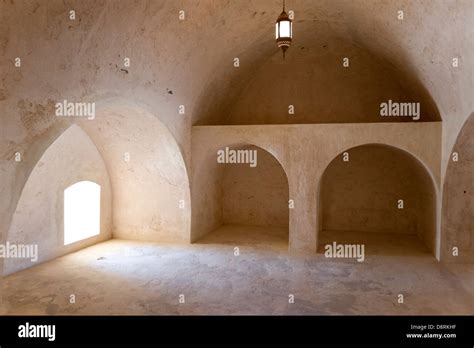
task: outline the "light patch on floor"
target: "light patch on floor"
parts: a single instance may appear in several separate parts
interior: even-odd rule
[[[323,254],[307,255],[294,255],[287,252],[287,232],[281,229],[273,230],[251,227],[224,226],[193,245],[164,244],[119,240],[110,240],[11,275],[4,279],[4,298],[7,304],[7,314],[92,314],[131,314],[306,314],[328,315],[333,314],[474,314],[474,272],[471,265],[441,264],[426,250],[408,247],[410,239],[394,238],[380,242],[372,240],[367,243],[365,261],[338,259],[326,259]],[[397,304],[397,295],[404,294],[404,304]],[[76,295],[76,304],[69,304],[70,294]],[[288,303],[289,294],[295,295],[295,304]],[[178,303],[181,293],[185,296],[185,304]],[[235,246],[239,246],[239,256],[234,255]]]

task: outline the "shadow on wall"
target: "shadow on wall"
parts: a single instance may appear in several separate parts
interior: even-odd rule
[[[39,263],[104,240],[110,237],[151,241],[180,242],[190,242],[190,206],[189,183],[185,165],[179,148],[170,132],[156,117],[133,105],[114,99],[98,106],[95,119],[79,120],[49,145],[30,173],[19,198],[6,239],[9,243],[38,244]],[[101,230],[99,235],[65,246],[63,236],[64,189],[79,181],[93,181],[101,186]],[[5,260],[4,273],[9,273],[32,266],[29,260],[12,260]]]
[[[30,258],[6,258],[4,265],[4,274],[9,274],[33,266],[37,263],[46,261],[105,240],[111,238],[112,218],[112,195],[107,170],[102,158],[94,144],[84,131],[78,125],[73,125],[64,132],[45,152],[32,171],[24,187],[12,220],[7,239],[8,244],[37,246],[37,261],[32,262]],[[64,242],[64,191],[78,181],[91,181],[100,185],[101,191],[100,209],[101,214],[99,235],[67,245]]]
[[[188,177],[185,164],[178,145],[166,126],[146,110],[121,101],[112,101],[100,108],[94,121],[84,121],[80,123],[93,140],[103,157],[108,169],[113,191],[113,238],[159,242],[190,242],[190,217],[191,209]]]
[[[200,204],[192,202],[194,206],[201,206],[206,208],[205,212],[193,217],[193,222],[201,227],[200,234],[194,239],[196,240],[224,225],[234,225],[284,228],[286,232],[286,237],[288,241],[289,217],[288,205],[289,195],[289,188],[287,176],[281,165],[274,156],[262,148],[252,145],[233,144],[214,151],[206,157],[199,170],[204,170],[206,173],[194,173],[195,177],[200,177],[199,187],[205,187],[205,195],[194,196],[193,199],[201,200]],[[209,218],[204,219],[202,214],[206,214]],[[254,164],[250,159],[255,158]],[[235,158],[237,163],[233,163]]]
[[[310,37],[314,35],[314,26],[319,24],[312,22],[303,34],[302,28],[305,24],[301,22],[299,44],[291,49],[291,54],[283,61],[279,51],[268,56],[266,60],[258,60],[258,65],[252,69],[240,68],[234,75],[227,89],[226,98],[212,107],[201,106],[205,110],[209,110],[205,119],[196,121],[197,125],[305,124],[324,123],[414,122],[441,121],[438,109],[430,94],[416,76],[394,66],[390,61],[375,54],[365,47],[337,37],[314,37],[304,44],[301,35]],[[417,116],[381,117],[381,104],[390,101],[418,105],[420,109]],[[343,65],[342,57],[350,57],[347,67]],[[209,101],[217,98],[204,98]]]
[[[252,151],[256,154],[255,168],[250,164],[223,164],[222,191],[222,224],[235,224],[257,226],[263,226],[288,227],[289,214],[288,209],[289,190],[287,177],[280,163],[269,153],[261,148],[254,146],[241,147],[241,150]]]
[[[410,236],[417,236],[434,256],[435,255],[436,241],[436,193],[431,176],[419,161],[404,151],[386,145],[370,144],[360,146],[347,150],[334,159],[325,170],[320,183],[320,230],[322,238],[319,243],[319,251],[324,243],[340,239],[352,238],[362,242],[375,242],[386,247],[386,252],[393,252],[384,240],[406,239]],[[383,246],[380,252],[384,253]]]
[[[442,257],[443,261],[464,263],[474,263],[474,148],[474,114],[471,114],[466,121],[458,136],[450,158],[445,178],[444,187],[442,218]]]

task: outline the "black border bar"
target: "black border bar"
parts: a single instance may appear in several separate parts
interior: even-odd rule
[[[38,343],[42,345],[74,344],[127,345],[133,346],[149,344],[167,345],[172,344],[216,344],[220,345],[237,344],[285,344],[289,345],[304,344],[392,344],[425,345],[429,346],[442,345],[474,347],[474,325],[472,316],[2,316],[0,320],[0,344],[2,348],[18,345],[24,346]],[[55,341],[50,341],[46,338],[22,338],[18,336],[20,325],[55,325]],[[432,337],[416,338],[409,338],[406,334],[421,334]],[[453,337],[433,338],[433,334],[446,334]]]

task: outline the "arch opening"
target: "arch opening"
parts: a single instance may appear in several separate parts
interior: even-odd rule
[[[68,128],[61,126],[56,129],[60,135],[55,138],[54,134],[44,133],[43,141],[47,146],[30,171],[18,199],[5,241],[11,243],[29,242],[38,246],[40,256],[38,262],[43,262],[103,241],[112,237],[132,240],[190,242],[190,202],[189,183],[185,164],[178,145],[166,126],[145,109],[115,97],[98,103],[95,120],[72,120]],[[80,181],[90,181],[100,185],[100,233],[95,222],[94,235],[83,240],[65,239],[64,228],[64,209],[65,189]],[[29,261],[6,260],[3,265],[3,273],[8,274],[33,266]],[[28,148],[25,157],[32,151]]]
[[[100,242],[110,239],[112,235],[112,192],[107,169],[102,157],[94,143],[84,131],[78,125],[72,125],[59,136],[47,149],[33,168],[23,189],[14,213],[7,238],[7,242],[11,245],[30,247],[38,252],[34,261],[28,258],[6,258],[4,265],[4,274],[9,274],[35,265]],[[89,192],[94,199],[79,203],[74,199],[85,195],[84,186],[80,183],[88,183],[96,189]],[[71,202],[68,198],[73,198],[75,208],[80,208],[78,219],[71,219],[65,210],[65,205],[70,206]],[[92,208],[101,214],[93,219],[85,220],[84,209]],[[65,235],[65,227],[71,222],[75,223],[67,231],[77,233]],[[97,190],[101,190],[99,196]]]
[[[320,202],[318,252],[324,252],[338,246],[337,244],[350,244],[363,245],[365,254],[394,255],[417,255],[430,253],[435,256],[436,244],[436,193],[431,176],[419,161],[406,152],[390,146],[378,144],[368,144],[352,148],[342,153],[332,160],[321,177],[319,197]]]
[[[213,183],[215,185],[217,204],[208,204],[209,208],[214,209],[213,214],[218,216],[218,227],[197,241],[201,243],[230,243],[242,245],[256,245],[262,248],[274,248],[287,250],[289,237],[289,213],[288,209],[289,187],[286,174],[282,166],[274,156],[262,148],[252,145],[236,145],[218,149]]]

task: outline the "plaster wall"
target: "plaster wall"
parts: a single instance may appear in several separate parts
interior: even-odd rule
[[[435,121],[415,124],[400,123],[285,125],[221,126],[194,126],[192,134],[193,163],[192,186],[192,226],[191,237],[194,241],[218,227],[222,218],[219,196],[220,174],[217,167],[217,150],[227,146],[231,147],[236,144],[250,144],[263,148],[274,156],[281,164],[288,178],[289,184],[289,198],[294,200],[295,208],[290,210],[290,250],[315,252],[317,243],[317,233],[319,229],[318,212],[320,208],[318,193],[321,176],[330,162],[342,152],[359,145],[376,143],[393,146],[410,153],[421,162],[431,177],[437,193],[439,189],[441,124]],[[439,229],[436,225],[436,234],[439,239]]]
[[[43,155],[33,170],[23,190],[14,214],[7,241],[11,244],[38,245],[38,261],[33,263],[28,258],[6,258],[4,265],[4,275],[9,274],[55,258],[108,239],[112,237],[112,194],[107,169],[97,149],[88,136],[78,126],[73,125],[56,140]],[[64,245],[64,190],[79,181],[92,181],[101,186],[101,209],[100,234],[68,245]]]
[[[474,53],[472,46],[474,31],[474,2],[470,0],[407,0],[393,1],[297,0],[291,6],[296,13],[294,44],[287,54],[288,64],[281,63],[281,53],[274,45],[273,24],[282,2],[265,0],[239,1],[205,0],[197,2],[160,0],[118,1],[49,0],[0,1],[0,176],[0,241],[5,242],[20,195],[32,169],[53,140],[70,125],[69,121],[54,117],[54,103],[65,98],[74,101],[101,101],[112,96],[125,98],[138,104],[163,123],[176,141],[187,168],[197,166],[191,158],[191,124],[219,124],[232,113],[232,105],[239,103],[241,110],[250,110],[253,105],[246,105],[245,91],[251,84],[261,66],[267,75],[272,65],[275,73],[287,69],[291,62],[305,62],[297,57],[311,51],[319,64],[333,64],[324,61],[325,49],[335,53],[326,58],[340,60],[338,45],[361,49],[350,52],[365,53],[383,63],[387,73],[391,65],[396,76],[383,75],[394,81],[413,98],[432,98],[442,120],[441,163],[433,174],[442,185],[454,144],[461,128],[474,109],[473,78]],[[318,116],[299,112],[305,100],[290,101],[296,106],[296,118],[318,120]],[[308,96],[315,80],[300,75],[309,84],[296,87]],[[275,106],[275,118],[286,118],[286,101],[283,109]],[[213,225],[215,213],[204,215],[209,221],[195,223],[199,226]],[[324,108],[320,109],[328,122],[338,122]],[[72,7],[77,11],[77,21],[69,21],[68,14]],[[17,163],[12,159],[17,151],[22,153],[24,161]],[[186,21],[180,21],[177,14],[183,8],[186,12]],[[22,67],[18,68],[13,65],[15,57],[22,57]],[[132,67],[123,67],[124,57],[131,57]],[[186,116],[179,115],[178,106],[185,104]],[[240,57],[240,68],[234,68],[232,64],[235,57]],[[398,10],[404,10],[405,17],[403,21],[397,19]],[[394,83],[382,82],[381,86],[398,89]],[[332,98],[331,107],[338,111],[337,98]],[[452,66],[453,58],[458,58],[460,63],[456,69]],[[302,192],[304,185],[289,182]],[[418,132],[418,140],[421,144],[426,137]],[[274,91],[268,83],[260,87]],[[312,102],[311,107],[319,107],[317,100]],[[356,85],[363,95],[364,86]],[[116,159],[103,157],[107,163]],[[307,66],[300,71],[313,71]],[[360,122],[363,117],[348,122]],[[210,187],[206,194],[214,195]],[[302,183],[306,179],[295,176]],[[375,137],[369,134],[367,142]],[[436,147],[433,156],[439,155]],[[434,156],[430,161],[439,162]],[[440,213],[437,224],[441,223]]]
[[[189,242],[190,220],[190,210],[189,185],[186,168],[178,146],[167,128],[149,112],[132,104],[115,99],[101,105],[94,120],[84,120],[79,122],[92,138],[105,158],[110,175],[114,195],[113,206],[114,210],[113,229],[114,238],[167,242]]]
[[[240,91],[236,91],[228,99],[233,103],[223,113],[224,117],[212,120],[213,124],[283,124],[385,122],[413,122],[412,117],[380,117],[380,105],[389,101],[398,102],[413,102],[420,103],[420,121],[440,121],[439,114],[431,98],[417,84],[402,74],[386,61],[370,54],[367,50],[344,40],[322,36],[309,45],[297,41],[292,50],[298,51],[283,60],[279,54],[273,56],[258,69]],[[344,66],[344,59],[348,59],[348,66]],[[294,108],[289,112],[290,105]]]
[[[278,71],[287,69],[293,59],[303,64],[307,52],[321,64],[334,64],[323,58],[340,60],[342,51],[365,54],[382,63],[386,78],[401,84],[400,89],[408,92],[411,85],[415,86],[409,97],[432,97],[443,121],[441,177],[446,169],[457,134],[473,109],[473,53],[471,44],[473,35],[473,2],[469,0],[448,1],[434,0],[381,2],[377,1],[301,0],[290,5],[296,14],[294,47],[287,54],[288,64],[281,63],[281,54],[274,44],[273,23],[281,5],[275,1],[257,0],[251,2],[206,0],[198,2],[158,1],[69,1],[52,0],[47,2],[39,1],[0,2],[0,68],[2,75],[0,82],[1,133],[0,142],[0,225],[1,241],[5,240],[18,199],[31,170],[54,137],[67,127],[68,122],[52,116],[54,103],[65,98],[76,101],[99,101],[111,96],[121,96],[138,103],[166,126],[177,142],[187,167],[191,167],[191,125],[198,123],[219,123],[236,102],[228,96],[242,96],[261,66],[267,75],[272,65]],[[292,101],[298,117],[306,118],[299,108],[305,100]],[[19,164],[11,160],[16,150],[24,154],[24,161]],[[69,21],[68,14],[72,7],[77,11],[77,21]],[[184,7],[187,21],[178,21],[177,12]],[[178,115],[178,107],[181,103],[186,105],[186,116]],[[312,85],[296,86],[309,96]],[[14,57],[22,57],[22,67],[18,68],[13,65]],[[396,15],[401,8],[405,11],[405,20],[399,21]],[[240,67],[235,69],[231,63],[236,56],[240,58]],[[133,64],[128,69],[122,65],[127,55]],[[455,69],[452,65],[452,57],[459,57],[460,65]],[[379,85],[399,90],[395,85],[384,81]],[[331,99],[333,108],[338,109],[337,99]],[[308,83],[316,80],[297,75]],[[351,55],[351,60],[356,63],[359,58]],[[328,120],[330,114],[321,107]],[[338,75],[345,80],[351,76]],[[363,68],[355,63],[352,68]],[[396,76],[387,73],[393,70]],[[301,71],[314,69],[305,67]]]
[[[321,182],[322,230],[331,231],[346,231],[419,235],[421,239],[425,240],[429,249],[434,252],[435,246],[436,197],[432,179],[421,164],[410,155],[392,147],[377,145],[364,145],[346,151],[348,161],[344,161],[342,153],[332,161],[323,175]],[[399,200],[403,200],[403,209],[398,209]]]
[[[243,150],[256,151],[257,157],[257,164],[254,168],[249,166],[249,164],[223,164],[222,195],[222,224],[233,224],[257,226],[269,226],[288,227],[289,214],[288,211],[288,182],[284,170],[275,158],[265,150],[254,146],[248,146]]]
[[[443,236],[442,253],[445,260],[452,262],[467,263],[474,263],[474,155],[474,117],[472,114],[466,122],[461,131],[452,152],[457,154],[457,162],[452,155],[449,163],[444,186],[443,232]],[[453,252],[453,248],[457,248],[457,257]]]

